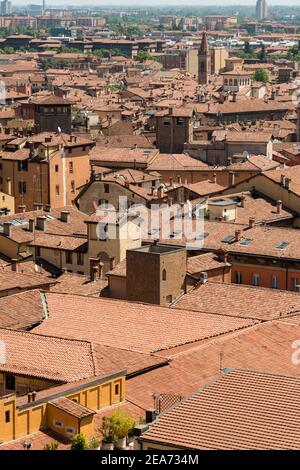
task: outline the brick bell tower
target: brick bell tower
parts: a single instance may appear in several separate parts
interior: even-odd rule
[[[210,74],[211,74],[211,57],[208,44],[207,35],[206,31],[204,31],[202,37],[201,45],[199,50],[198,53],[198,83],[202,85],[204,85],[208,83]]]

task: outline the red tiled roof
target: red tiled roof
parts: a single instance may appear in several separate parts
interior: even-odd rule
[[[49,313],[49,319],[33,331],[40,334],[88,340],[109,346],[134,351],[148,353],[162,350],[185,344],[210,338],[255,324],[255,321],[224,316],[217,316],[204,313],[199,314],[182,310],[171,309],[158,306],[102,298],[98,299],[72,295],[63,295],[48,293],[46,295]]]
[[[300,297],[298,293],[286,291],[264,288],[242,285],[213,282],[208,282],[182,296],[172,307],[177,308],[191,310],[234,316],[242,318],[254,318],[258,320],[267,320],[274,319],[291,314],[300,310]]]
[[[300,436],[298,430],[298,422],[300,414],[300,379],[297,378],[244,370],[234,370],[229,373],[224,374],[220,379],[208,385],[169,411],[160,416],[141,437],[141,440],[192,449],[246,450],[263,449],[267,450],[300,449]]]
[[[54,406],[62,411],[67,413],[71,415],[76,418],[80,419],[96,414],[96,412],[84,406],[69,399],[65,397],[60,397],[56,399],[49,402],[52,406]]]

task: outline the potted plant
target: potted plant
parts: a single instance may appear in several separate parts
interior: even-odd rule
[[[102,430],[102,444],[101,449],[104,450],[113,450],[114,448],[114,444],[116,441],[116,437],[114,431],[114,429],[111,422],[110,417],[103,417]]]
[[[88,449],[88,445],[86,437],[82,434],[76,434],[71,440],[71,450],[86,450]]]
[[[57,450],[59,446],[59,443],[57,442],[53,442],[45,444],[43,450],[47,450],[47,451],[51,450],[49,451]]]
[[[128,435],[133,429],[135,425],[135,421],[131,417],[124,414],[120,412],[116,411],[110,417],[111,425],[114,430],[114,434],[117,440],[115,446],[118,449],[125,449],[127,444],[127,439]]]
[[[98,438],[96,437],[98,436],[92,436],[89,442],[89,449],[92,450],[99,450],[100,448],[100,443]]]

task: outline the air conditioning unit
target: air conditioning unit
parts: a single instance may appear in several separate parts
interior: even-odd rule
[[[208,278],[208,276],[206,272],[201,272],[199,278],[199,280],[201,284],[205,284],[207,282]]]

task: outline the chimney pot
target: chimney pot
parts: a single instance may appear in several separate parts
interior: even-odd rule
[[[255,223],[255,219],[256,218],[253,217],[249,218],[249,227],[252,228],[254,227]]]
[[[35,219],[31,219],[33,218],[29,219],[29,228],[28,228],[30,232],[34,233],[35,229]]]
[[[158,198],[161,199],[164,197],[164,189],[163,187],[159,187],[158,190]]]
[[[12,224],[9,222],[4,222],[3,225],[3,232],[5,236],[9,237],[11,236],[11,232]]]
[[[282,208],[282,202],[283,201],[279,200],[276,202],[277,214],[281,214]]]
[[[232,170],[230,173],[229,171],[229,186],[234,186],[235,184],[235,174]]]
[[[19,205],[18,208],[19,212],[22,213],[26,212],[26,206],[24,205]]]
[[[46,220],[47,220],[45,216],[38,216],[36,220],[36,228],[40,230],[44,231],[46,227]]]
[[[235,241],[239,241],[241,237],[241,230],[236,230],[235,233]]]
[[[14,272],[18,272],[18,260],[14,258],[12,259],[11,260],[11,270]]]
[[[110,270],[113,270],[115,266],[115,258],[110,258]]]

